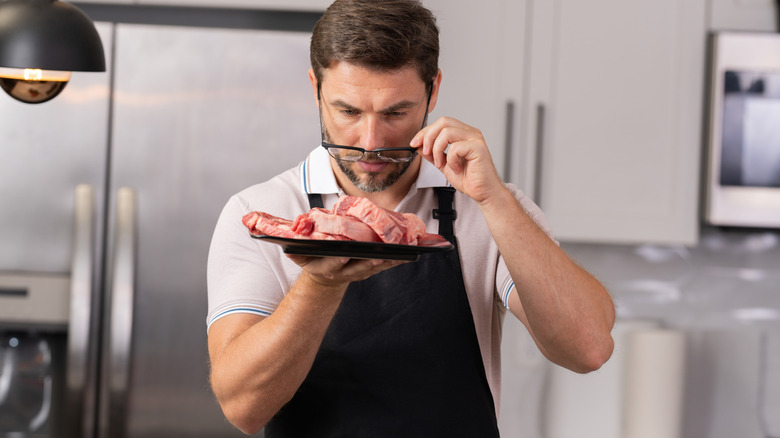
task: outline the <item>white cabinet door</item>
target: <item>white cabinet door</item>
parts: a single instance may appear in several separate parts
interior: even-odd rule
[[[778,19],[777,4],[775,0],[711,0],[709,23],[710,29],[714,31],[763,31],[774,32],[778,30]]]
[[[259,9],[270,9],[300,11],[324,11],[332,2],[332,0],[134,0],[134,3],[149,5],[191,6],[196,7],[244,8]]]
[[[440,31],[440,66],[443,76],[438,104],[429,119],[429,124],[441,116],[452,117],[480,129],[486,140],[499,173],[506,178],[505,158],[520,147],[519,122],[519,109],[512,112],[511,105],[517,107],[522,97],[523,52],[525,30],[526,0],[486,0],[468,7],[450,0],[423,0],[424,5],[436,15]],[[508,118],[513,118],[512,124],[507,124]],[[508,135],[507,128],[515,130]]]
[[[622,243],[646,242],[695,244],[698,234],[699,184],[706,34],[706,0],[658,0],[650,2],[634,0],[557,0],[533,2],[529,97],[526,103],[526,145],[540,144],[541,157],[529,153],[515,164],[517,168],[526,169],[541,158],[537,176],[539,200],[559,240]]]

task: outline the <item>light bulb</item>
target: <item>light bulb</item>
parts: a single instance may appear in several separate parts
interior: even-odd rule
[[[62,71],[46,70],[31,68],[20,69],[8,68],[0,68],[0,86],[7,94],[20,101],[27,103],[42,103],[52,99],[58,95],[66,86],[72,73],[68,71]]]

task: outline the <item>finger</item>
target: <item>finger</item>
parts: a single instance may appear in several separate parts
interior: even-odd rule
[[[441,130],[438,136],[434,139],[431,152],[432,159],[435,166],[440,169],[446,164],[448,160],[447,156],[452,145],[460,141],[460,137],[457,132],[457,129],[448,127]]]
[[[314,273],[332,272],[340,269],[350,261],[350,259],[346,257],[330,257],[308,256],[303,255],[285,254],[289,259],[301,267],[306,268]]]
[[[345,267],[345,271],[349,270],[352,273],[360,274],[367,273],[372,275],[375,273],[391,268],[400,264],[396,261],[380,259],[352,259]]]
[[[430,158],[433,144],[435,140],[440,134],[441,130],[448,126],[450,126],[454,120],[445,117],[441,117],[433,123],[420,130],[413,138],[410,143],[410,146],[419,148],[421,155]]]
[[[434,159],[433,158],[432,153],[433,144],[436,139],[439,135],[441,128],[438,124],[427,127],[419,133],[419,137],[416,137],[420,146],[420,151],[423,156],[430,160]]]
[[[410,142],[410,146],[416,148],[420,148],[424,145],[423,144],[424,137],[426,130],[430,128],[429,127],[425,127],[419,131],[415,135]],[[418,152],[422,152],[421,148],[420,151]]]
[[[463,148],[469,148],[473,139],[470,130],[455,126],[450,126],[442,129],[434,140],[431,153],[433,161],[437,168],[441,169],[449,163],[453,163],[451,154],[454,148],[458,147]]]
[[[351,281],[359,281],[370,277],[378,273],[399,265],[403,262],[386,260],[372,259],[364,260],[358,259],[354,259],[344,266],[344,268],[340,274]]]

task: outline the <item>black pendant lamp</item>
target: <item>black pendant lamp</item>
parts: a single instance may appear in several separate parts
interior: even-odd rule
[[[87,15],[73,5],[57,0],[0,0],[0,87],[15,99],[28,103],[41,103],[52,99],[62,91],[69,80],[71,71],[105,72],[105,57],[102,43],[94,25]]]

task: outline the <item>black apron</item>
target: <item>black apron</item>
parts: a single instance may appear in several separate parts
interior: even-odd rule
[[[452,223],[456,212],[452,210],[453,188],[436,188],[440,207],[432,212],[439,221],[439,233],[456,245],[455,250],[444,253],[422,255],[418,261],[404,264],[350,285],[328,329],[309,373],[294,396],[267,425],[265,430],[267,438],[374,437],[410,438],[415,437],[499,437],[492,394],[488,384],[463,279]],[[311,207],[322,206],[321,195],[310,196]]]

